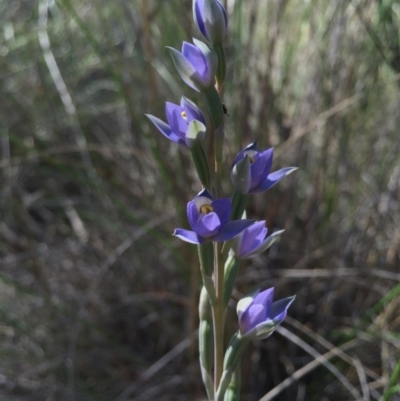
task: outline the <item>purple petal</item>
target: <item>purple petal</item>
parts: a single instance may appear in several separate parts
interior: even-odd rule
[[[273,148],[268,149],[268,150],[258,153],[255,161],[251,166],[251,172],[252,182],[251,189],[257,187],[260,183],[260,182],[264,181],[270,172],[272,166],[273,156]]]
[[[253,302],[253,301],[256,296],[260,291],[260,289],[255,289],[254,291],[246,296],[240,300],[239,301],[237,305],[237,312],[239,320],[240,320],[242,315],[245,313],[248,308]]]
[[[221,223],[219,218],[217,214],[213,212],[208,214],[199,217],[199,218],[196,225],[196,229],[195,231],[202,237],[207,238],[211,237],[216,234],[221,226]]]
[[[264,310],[265,309],[262,305],[258,304],[251,304],[246,310],[241,317],[240,322],[240,329],[243,335],[265,320],[263,315],[265,315]]]
[[[184,140],[188,125],[181,113],[185,110],[183,108],[175,104],[166,101],[166,116],[169,124],[172,130],[182,139]]]
[[[203,54],[198,47],[187,42],[183,42],[182,50],[182,54],[188,61],[193,67],[205,85],[208,86],[208,70],[205,58]]]
[[[180,52],[173,48],[167,47],[170,52],[172,58],[176,68],[182,79],[185,83],[193,89],[197,91],[201,91],[205,86],[203,81],[201,77],[194,67]]]
[[[268,175],[268,177],[255,188],[250,191],[251,194],[262,192],[270,188],[286,176],[297,169],[297,167],[287,167],[282,169]]]
[[[204,242],[205,241],[194,232],[183,229],[175,229],[173,235],[176,236],[182,240],[186,242],[187,242],[195,244],[200,244]]]
[[[261,221],[252,225],[242,232],[240,238],[239,237],[238,256],[240,258],[242,258],[259,246],[264,240],[266,236],[268,231],[265,225],[265,221]]]
[[[238,163],[238,162],[244,158],[244,154],[245,155],[243,150],[241,150],[241,151],[237,153],[237,156],[236,154],[233,164],[232,162],[232,167]]]
[[[245,154],[246,151],[251,150],[257,151],[258,150],[256,141],[255,143],[250,144],[243,149],[239,152],[238,153],[235,158],[233,164],[234,165],[242,159],[244,158]]]
[[[216,73],[218,62],[218,58],[214,50],[204,43],[194,38],[193,37],[193,42],[198,49],[199,49],[203,56],[206,67],[204,74],[201,74],[207,87],[213,84],[215,81],[214,77]]]
[[[200,215],[200,212],[197,207],[194,201],[190,201],[187,205],[187,214],[189,222],[193,230],[196,230],[198,220]]]
[[[222,226],[218,233],[211,238],[212,241],[219,242],[223,242],[229,240],[233,238],[249,226],[254,223],[254,220],[237,220],[229,222],[226,225]]]
[[[281,230],[265,237],[263,241],[262,241],[248,252],[244,254],[240,253],[239,253],[238,257],[243,259],[248,258],[255,255],[265,251],[267,249],[277,240],[284,230]]]
[[[156,117],[152,116],[153,115],[146,114],[146,115],[158,130],[166,137],[170,140],[174,142],[184,146],[187,147],[185,141],[183,140],[171,130],[171,127],[161,120]]]
[[[282,299],[273,303],[271,308],[270,317],[274,322],[279,322],[283,321],[286,316],[288,308],[294,300],[295,296],[291,297],[290,297],[283,299]]]
[[[206,125],[206,122],[203,114],[199,108],[193,102],[188,99],[184,97],[182,97],[181,102],[181,107],[185,110],[187,118],[187,122],[189,123],[193,120],[196,120],[201,122]]]
[[[211,204],[214,210],[214,211],[218,216],[220,220],[222,226],[228,223],[230,219],[232,209],[231,202],[229,198],[222,198],[224,199],[220,199],[216,200]]]
[[[216,2],[221,9],[224,17],[225,27],[225,31],[227,28],[227,24],[228,24],[226,11],[222,4],[217,0]]]
[[[258,293],[254,299],[253,303],[258,304],[263,304],[263,305],[268,307],[269,308],[266,308],[270,310],[272,305],[274,293],[274,286],[270,288],[265,290]]]
[[[201,10],[205,9],[204,8],[204,0],[197,0],[194,7],[194,15],[196,24],[198,27],[203,36],[209,40],[209,38],[206,31],[204,21]]]

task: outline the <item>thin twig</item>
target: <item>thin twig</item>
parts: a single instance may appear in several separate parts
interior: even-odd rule
[[[363,395],[363,400],[366,401],[370,401],[370,392],[368,387],[368,383],[366,377],[366,373],[365,369],[361,363],[358,358],[353,358],[354,364],[355,367],[359,378],[361,388]]]
[[[89,155],[86,149],[87,144],[86,139],[80,128],[77,111],[74,103],[63,78],[52,51],[47,30],[48,12],[48,0],[42,0],[39,4],[38,36],[44,59],[50,73],[50,75],[58,92],[67,114],[71,122],[71,127],[76,141],[80,151],[82,160],[88,172],[92,177],[97,179],[97,175],[92,163]]]
[[[291,376],[286,379],[261,398],[259,401],[269,401],[273,399],[283,391],[286,389],[316,368],[320,366],[320,365],[336,356],[332,350],[326,353],[317,357],[312,361],[292,374]],[[348,350],[358,345],[360,340],[354,339],[344,344],[340,347],[341,351]],[[278,331],[283,327],[278,327],[277,332]]]
[[[247,273],[241,281],[246,281],[273,276],[289,278],[297,278],[301,279],[316,278],[343,278],[355,276],[371,276],[396,281],[400,281],[400,274],[394,272],[383,270],[364,268],[347,268],[327,269],[317,268],[315,269],[270,269],[267,271],[262,271]]]
[[[150,221],[135,232],[133,236],[128,238],[123,241],[107,259],[100,268],[97,275],[90,285],[83,297],[78,308],[77,316],[71,331],[69,344],[67,361],[68,387],[71,401],[74,398],[74,365],[76,345],[81,326],[81,322],[86,306],[90,300],[100,283],[108,271],[121,255],[135,243],[139,239],[148,233],[152,229],[161,224],[172,217],[169,213],[164,215],[156,218]]]
[[[316,118],[308,124],[296,130],[293,135],[275,150],[274,154],[274,158],[278,158],[296,142],[309,132],[314,129],[320,125],[325,123],[327,119],[340,112],[355,104],[359,101],[367,94],[365,92],[361,92],[343,100],[329,109],[322,113]],[[400,74],[396,74],[395,76],[388,80],[382,83],[381,85],[385,85],[396,82],[400,79]]]
[[[192,342],[197,338],[198,330],[190,336],[182,341],[170,351],[157,361],[153,364],[144,372],[141,375],[137,380],[126,388],[114,401],[124,401],[128,399],[143,383],[147,381],[151,378],[173,360],[189,347]]]
[[[315,341],[329,350],[334,352],[338,357],[357,368],[356,365],[358,360],[349,356],[339,348],[335,346],[328,341],[326,339],[298,321],[294,319],[289,316],[285,317],[285,322],[289,324],[299,330],[303,333],[311,338]],[[378,374],[372,370],[364,367],[365,373],[373,379],[376,380],[382,380]]]

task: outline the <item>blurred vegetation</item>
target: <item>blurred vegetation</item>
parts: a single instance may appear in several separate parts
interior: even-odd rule
[[[199,190],[187,153],[162,138],[144,117],[144,112],[164,117],[164,101],[178,102],[182,93],[201,104],[201,99],[180,81],[164,46],[181,47],[181,41],[196,36],[191,14],[191,0],[42,0],[0,1],[0,175],[0,399],[5,401],[34,400],[204,400],[196,353],[196,296],[191,295],[198,287],[196,250],[170,236],[174,227],[187,227],[185,205]],[[268,340],[253,345],[243,360],[244,400],[284,400],[400,400],[400,268],[400,0],[229,0],[228,76],[223,99],[228,109],[225,195],[230,195],[229,167],[235,152],[257,138],[260,147],[276,147],[275,167],[295,165],[300,169],[273,189],[252,199],[249,216],[267,220],[270,228],[286,228],[282,241],[266,254],[244,265],[235,296],[256,285],[277,287],[277,297],[298,294],[283,328]],[[228,319],[235,331],[234,301]]]

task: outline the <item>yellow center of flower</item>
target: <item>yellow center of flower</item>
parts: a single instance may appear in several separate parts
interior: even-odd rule
[[[209,204],[205,204],[200,207],[200,212],[204,214],[208,214],[212,212],[213,212],[213,207]]]
[[[251,157],[249,157],[250,164],[253,164],[255,161],[254,157],[249,156]]]
[[[186,113],[187,112],[183,111],[182,110],[181,115],[184,119],[185,118],[187,117]]]

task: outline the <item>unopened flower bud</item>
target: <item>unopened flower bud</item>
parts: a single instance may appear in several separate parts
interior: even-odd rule
[[[213,45],[220,44],[223,40],[226,34],[227,28],[227,17],[226,12],[222,4],[217,0],[193,0],[193,13],[194,19],[199,30],[206,40]]]

